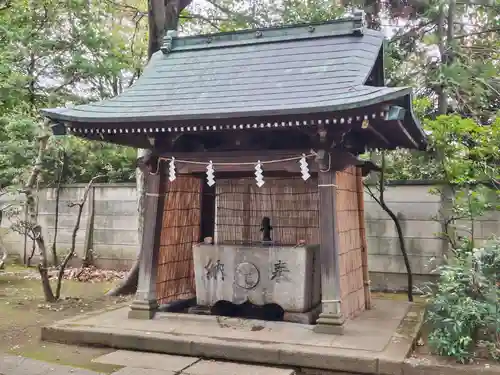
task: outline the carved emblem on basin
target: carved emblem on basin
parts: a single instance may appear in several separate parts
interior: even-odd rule
[[[247,262],[242,262],[237,265],[235,269],[235,284],[240,287],[248,290],[255,288],[258,284],[260,280],[260,273],[258,269],[254,264]]]

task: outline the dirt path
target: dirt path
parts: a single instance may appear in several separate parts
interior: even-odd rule
[[[106,291],[112,287],[112,282],[99,282],[91,283],[68,280],[63,281],[63,300],[54,304],[48,304],[44,302],[40,283],[34,270],[28,270],[15,266],[9,266],[5,271],[0,273],[0,352],[27,357],[49,362],[85,368],[99,372],[109,373],[117,369],[113,366],[92,363],[92,359],[112,351],[108,349],[80,347],[49,343],[40,341],[40,327],[49,323],[86,312],[100,309],[120,303],[126,303],[127,299],[103,297]]]

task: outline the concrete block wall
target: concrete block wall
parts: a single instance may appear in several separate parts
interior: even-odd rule
[[[442,260],[447,250],[446,243],[435,236],[442,231],[440,224],[433,219],[444,205],[440,197],[429,193],[431,186],[420,184],[391,185],[386,192],[385,198],[388,205],[400,219],[410,261],[417,286],[434,277],[432,271]],[[108,268],[128,269],[135,259],[138,246],[136,189],[135,184],[95,184],[94,189],[95,209],[93,239],[92,247],[97,255],[96,265]],[[365,193],[365,214],[369,260],[372,288],[378,290],[404,290],[406,286],[406,270],[400,250],[395,226],[390,218],[369,195]],[[71,233],[76,217],[77,207],[70,208],[67,204],[82,197],[85,185],[66,186],[61,193],[58,245],[60,252],[68,251],[71,241]],[[39,214],[48,246],[52,243],[54,226],[55,198],[55,189],[48,189],[40,191]],[[487,238],[494,234],[500,235],[500,212],[489,212],[475,224],[476,233],[482,238]],[[12,255],[22,257],[24,246],[23,236],[6,230],[10,224],[5,218],[0,233],[0,240]],[[77,237],[77,255],[82,257],[88,217],[88,205],[86,205]],[[1,198],[4,202],[10,198],[4,196]],[[28,251],[32,245],[28,240]]]
[[[95,264],[102,268],[128,269],[136,258],[138,247],[138,236],[137,227],[138,223],[136,189],[135,184],[96,184],[92,187],[94,195],[94,221],[91,246],[95,255]],[[69,203],[78,201],[84,196],[85,184],[75,184],[77,185],[66,186],[60,191],[59,218],[57,242],[59,257],[63,256],[71,247],[72,232],[76,222],[78,207],[68,207]],[[44,239],[49,249],[53,243],[55,223],[56,189],[44,189],[39,192],[38,210],[40,223],[43,229]],[[8,230],[11,223],[5,217],[1,228],[3,235],[0,240],[11,255],[23,258],[24,248],[24,236]],[[77,258],[72,262],[76,263],[84,256],[84,245],[89,215],[89,201],[84,207],[79,230],[76,237],[76,252]],[[28,239],[28,253],[31,253],[31,240]]]
[[[439,213],[446,213],[447,207],[444,200],[438,195],[430,193],[431,188],[436,186],[416,183],[389,186],[384,195],[387,205],[399,218],[414,279],[414,285],[420,289],[424,289],[424,283],[438,277],[434,271],[437,266],[442,263],[444,255],[448,253],[448,243],[438,237],[443,231],[442,224],[436,220]],[[372,289],[379,290],[407,290],[407,273],[403,257],[401,253],[397,232],[394,223],[387,213],[365,191],[365,216],[367,239],[369,255],[369,265]],[[489,212],[475,222],[476,238],[484,240],[494,235],[500,235],[500,212]],[[461,222],[467,226],[471,223]]]

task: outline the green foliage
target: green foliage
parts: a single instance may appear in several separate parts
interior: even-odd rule
[[[86,182],[96,175],[101,174],[105,176],[100,182],[123,182],[133,180],[135,172],[135,159],[136,153],[134,149],[100,142],[93,142],[73,137],[65,137],[59,138],[51,137],[44,160],[44,167],[40,177],[40,186],[53,185],[57,179],[56,175],[60,167],[62,152],[67,153],[67,162],[66,171],[62,183]],[[41,131],[39,123],[34,119],[25,113],[20,113],[15,115],[0,117],[0,187],[15,185],[23,185],[30,172],[29,167],[36,156],[37,151],[37,137]]]
[[[426,127],[431,133],[430,139],[435,163],[439,168],[440,175],[446,189],[451,186],[449,193],[440,188],[436,189],[435,194],[449,195],[452,203],[451,214],[446,214],[443,219],[447,230],[445,234],[449,240],[453,250],[460,248],[462,232],[465,231],[468,238],[474,245],[475,237],[475,221],[487,211],[500,209],[500,136],[500,117],[490,125],[480,125],[471,119],[455,115],[451,116],[439,116],[436,120],[426,121]],[[460,220],[466,220],[466,226],[459,225]]]
[[[40,107],[79,103],[115,96],[135,81],[145,63],[147,44],[147,0],[117,1],[66,1],[40,0],[33,2],[22,0],[12,0],[0,14],[0,116],[4,125],[7,118],[13,118],[12,112],[29,117],[26,122],[38,122],[37,112]],[[499,93],[498,31],[486,32],[498,23],[499,7],[461,6],[457,7],[457,22],[456,39],[446,48],[454,57],[445,64],[444,57],[432,58],[428,52],[439,50],[445,41],[437,32],[436,24],[440,1],[408,4],[394,3],[384,13],[379,2],[344,2],[342,6],[326,0],[268,2],[243,0],[209,0],[206,7],[195,3],[182,13],[180,27],[184,33],[215,31],[230,31],[243,28],[307,22],[319,22],[336,18],[354,7],[365,7],[369,27],[379,27],[383,18],[398,19],[399,23],[387,49],[386,66],[390,85],[403,84],[415,85],[421,97],[432,100],[421,101],[424,108],[417,108],[417,113],[425,116],[434,110],[436,88],[443,87],[457,110],[478,119],[490,119],[498,104]],[[390,179],[442,179],[440,167],[433,162],[433,155],[423,153],[397,152],[387,156]],[[33,152],[29,151],[22,157],[14,151],[18,158],[5,174],[9,182],[23,163],[28,167]],[[14,150],[29,141],[25,138],[12,146]],[[109,163],[116,166],[120,164],[121,156],[117,155],[117,160]],[[114,157],[106,146],[106,159]],[[104,159],[96,154],[95,161]],[[120,179],[128,173],[121,174]]]
[[[435,120],[425,121],[425,129],[431,132],[431,150],[440,154],[440,159],[442,171],[449,183],[460,186],[466,186],[480,182],[495,180],[500,180],[500,169],[499,165],[500,155],[500,117],[496,119],[491,125],[484,126],[469,118],[463,118],[457,115],[451,116],[440,116]]]
[[[500,41],[498,23],[500,8],[498,0],[494,6],[482,6],[461,2],[452,2],[456,6],[450,10],[451,1],[433,0],[425,2],[412,2],[405,9],[392,3],[388,13],[391,18],[397,18],[399,22],[406,20],[403,27],[397,28],[390,41],[385,63],[388,68],[388,79],[391,85],[415,85],[419,96],[432,98],[434,110],[437,114],[437,98],[442,91],[451,109],[465,116],[471,116],[484,122],[495,116],[500,107],[499,55]],[[454,30],[449,30],[448,19],[451,15]]]
[[[500,240],[492,239],[480,248],[473,248],[471,241],[464,241],[459,253],[446,264],[438,268],[440,278],[436,285],[436,289],[429,297],[429,306],[427,314],[427,322],[431,325],[432,329],[429,335],[429,344],[438,355],[453,357],[464,364],[480,353],[496,359],[500,358]]]
[[[425,121],[426,130],[430,131],[431,149],[445,187],[434,189],[433,193],[447,196],[451,203],[451,210],[442,214],[442,219],[445,229],[444,237],[448,239],[451,251],[450,257],[436,270],[440,275],[439,281],[433,285],[429,298],[428,321],[430,326],[429,343],[437,354],[452,357],[464,363],[479,355],[500,358],[500,239],[492,239],[483,246],[479,246],[474,222],[487,211],[500,209],[500,118],[490,125],[480,125],[473,119],[452,115]]]
[[[28,166],[35,157],[36,151],[34,144],[37,128],[36,124],[31,117],[26,116],[24,112],[7,116],[0,117],[0,187],[5,187],[14,184],[20,184]]]
[[[301,0],[284,0],[281,12],[282,23],[287,24],[293,24],[313,22],[321,22],[338,18],[344,13],[344,9],[338,6],[336,2],[325,0],[314,0],[305,2]]]
[[[416,180],[433,181],[437,181],[442,180],[441,168],[436,162],[435,158],[431,153],[408,150],[396,150],[398,151],[387,152],[386,156],[387,180],[398,181]]]
[[[490,125],[481,125],[471,118],[465,118],[458,115],[442,115],[433,120],[429,117],[423,117],[423,128],[428,134],[429,147],[427,152],[420,152],[405,150],[398,150],[387,155],[388,180],[427,180],[444,181],[458,187],[463,187],[479,183],[499,183],[500,179],[500,117],[496,118]],[[424,114],[429,110],[428,100],[414,102],[416,113]]]
[[[41,130],[38,109],[49,106],[63,106],[67,103],[81,103],[117,95],[134,82],[145,62],[147,45],[147,23],[137,18],[140,7],[147,9],[146,2],[141,0],[124,3],[118,2],[73,0],[64,2],[47,0],[29,2],[22,0],[11,0],[0,13],[0,186],[23,184],[38,150],[36,140]],[[131,149],[97,142],[88,142],[70,137],[60,139],[52,138],[49,142],[40,183],[49,185],[54,183],[55,171],[59,169],[61,155],[64,150],[68,156],[67,173],[63,182],[87,182],[95,174],[104,173],[109,181],[129,181],[134,178],[135,151]]]
[[[135,172],[135,168],[136,150],[128,147],[118,146],[103,142],[89,141],[74,137],[59,141],[58,148],[54,147],[54,150],[62,148],[67,153],[68,159],[67,174],[65,175],[64,182],[69,183],[88,181],[93,177],[97,175],[104,175],[98,182],[125,182],[134,180]],[[54,181],[54,173],[49,172],[47,181]],[[53,167],[44,168],[48,171],[55,171],[55,163],[51,163]],[[54,153],[52,153],[53,161],[58,156]],[[60,161],[60,157],[56,160]]]
[[[0,16],[0,186],[23,184],[29,172],[30,167],[37,153],[36,138],[40,131],[40,119],[37,114],[39,109],[48,106],[63,106],[67,103],[77,104],[118,95],[135,81],[145,63],[147,46],[147,0],[126,1],[84,1],[78,0],[64,1],[40,0],[33,2],[22,0],[11,0]],[[335,18],[343,11],[331,2],[316,0],[307,4],[293,0],[285,1],[284,6],[276,7],[272,4],[255,2],[249,8],[247,0],[224,0],[213,4],[211,8],[185,10],[181,16],[181,27],[186,25],[186,19],[190,20],[190,31],[206,31],[206,25],[225,31],[264,25],[325,20]],[[53,185],[60,166],[62,152],[66,153],[68,162],[63,182],[86,182],[95,174],[105,174],[108,181],[129,181],[134,178],[135,154],[132,149],[96,142],[87,142],[69,136],[62,139],[50,139],[45,157],[44,169],[39,182],[43,185]]]

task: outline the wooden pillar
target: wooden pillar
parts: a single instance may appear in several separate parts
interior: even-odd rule
[[[372,305],[371,300],[370,281],[368,263],[368,248],[367,244],[365,223],[364,216],[364,188],[362,176],[360,168],[356,168],[357,175],[356,176],[357,181],[358,199],[358,211],[360,235],[362,250],[363,284],[364,282],[365,309],[370,310]]]
[[[163,207],[165,190],[162,186],[164,183],[164,173],[157,171],[157,174],[152,174],[145,170],[146,177],[145,188],[146,192],[144,202],[144,221],[142,237],[137,291],[129,313],[129,318],[142,319],[152,319],[157,311],[158,305],[156,291],[156,284],[159,250],[161,229],[163,213]]]
[[[318,185],[320,200],[320,249],[321,271],[321,294],[322,311],[316,322],[314,331],[320,333],[343,334],[345,318],[343,316],[341,310],[341,296],[340,283],[339,244],[336,221],[336,171],[331,169],[332,165],[331,161],[325,163],[320,160],[320,170],[318,173]],[[326,157],[331,158],[328,154]]]

